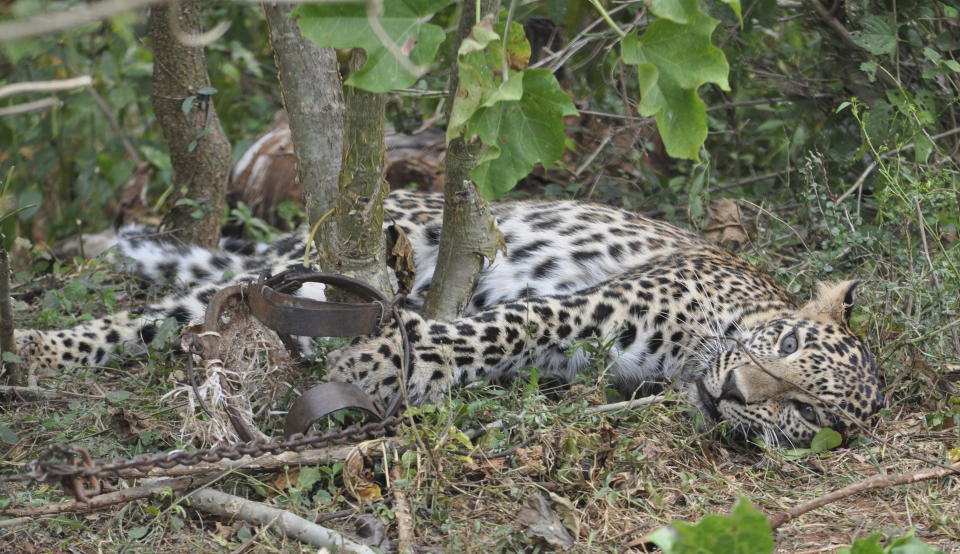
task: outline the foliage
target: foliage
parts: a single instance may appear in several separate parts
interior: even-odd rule
[[[8,247],[15,236],[48,241],[75,234],[79,230],[93,232],[110,224],[123,189],[141,161],[149,164],[151,197],[155,198],[170,185],[171,169],[166,147],[155,121],[149,99],[153,59],[146,40],[145,15],[129,13],[53,35],[0,43],[0,74],[4,83],[67,78],[85,74],[93,78],[93,88],[57,94],[63,105],[50,110],[0,118],[0,175],[6,176],[11,168],[17,170],[11,193],[18,208],[34,205],[3,224],[0,231],[6,235]],[[241,4],[222,4],[210,8],[211,20],[228,19],[233,23],[224,38],[206,48],[213,88],[219,92],[212,97],[234,146],[235,158],[247,147],[280,105],[275,78],[268,78],[273,64],[260,8]],[[40,12],[63,10],[86,4],[78,0],[50,1],[20,0],[0,8],[0,20],[26,17]],[[22,103],[36,98],[20,95],[3,99],[4,105]]]
[[[369,13],[373,5],[356,2],[302,4],[294,12],[304,36],[321,46],[344,48],[360,47],[366,51],[366,61],[360,69],[349,76],[345,83],[371,92],[384,92],[413,85],[433,58],[444,37],[444,29],[424,21],[448,5],[451,0],[417,0],[405,2],[383,2],[383,13]]]
[[[634,29],[620,41],[624,63],[637,66],[641,99],[638,109],[642,116],[655,116],[659,130],[668,154],[674,157],[699,160],[699,149],[707,137],[706,107],[697,94],[698,87],[706,83],[714,83],[724,90],[729,90],[727,75],[729,68],[723,52],[711,44],[711,36],[719,21],[699,11],[695,2],[680,2],[673,4],[651,3],[651,10],[661,18],[652,22],[640,37]],[[735,8],[739,14],[739,3]]]
[[[447,142],[456,137],[479,138],[486,150],[471,176],[485,196],[492,198],[504,195],[539,162],[546,167],[558,160],[564,151],[563,117],[578,113],[550,71],[526,67],[532,50],[519,23],[510,20],[510,11],[506,23],[493,27],[490,18],[479,22],[462,44],[456,58],[460,89],[454,101],[447,130]],[[661,18],[652,22],[639,38],[636,30],[623,37],[623,62],[638,66],[640,78],[641,115],[655,115],[663,139],[671,156],[699,160],[698,152],[706,137],[705,106],[696,93],[701,84],[713,82],[727,90],[727,63],[722,52],[711,44],[711,34],[719,22],[700,11],[695,2],[686,1],[678,4],[655,2],[651,13]],[[321,46],[365,48],[369,62],[347,83],[376,93],[413,84],[440,43],[439,28],[420,22],[448,4],[441,0],[401,6],[381,15],[369,14],[361,4],[339,3],[302,6],[297,9],[303,34]],[[624,35],[598,2],[594,5],[617,32]],[[740,16],[739,0],[730,0],[726,3]]]
[[[707,552],[725,552],[743,554],[763,554],[773,551],[775,546],[767,518],[744,498],[739,498],[734,505],[730,516],[711,514],[705,516],[696,524],[692,525],[681,522],[674,522],[671,527],[660,528],[649,536],[650,541],[655,543],[667,554],[677,554]]]
[[[884,547],[880,544],[883,538],[878,532],[866,538],[857,540],[849,547],[842,548],[837,551],[838,554],[935,554],[942,553],[942,550],[927,545],[913,535],[912,531],[906,535],[892,540]]]

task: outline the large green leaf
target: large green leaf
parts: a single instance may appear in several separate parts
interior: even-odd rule
[[[864,48],[874,55],[892,54],[896,46],[897,41],[896,28],[893,22],[890,18],[878,15],[869,15],[860,20],[861,30],[851,33],[853,40],[860,46]]]
[[[699,149],[705,140],[707,132],[705,106],[697,95],[697,90],[702,84],[713,83],[725,90],[730,90],[726,79],[730,68],[723,53],[710,42],[711,34],[719,22],[699,11],[687,24],[681,24],[665,19],[659,19],[650,24],[641,37],[634,31],[623,38],[621,46],[624,63],[637,64],[641,96],[639,108],[641,115],[655,117],[668,154],[674,157],[699,160]]]
[[[522,97],[518,100],[507,100],[489,103],[478,110],[466,125],[468,135],[476,134],[487,147],[479,163],[469,174],[486,198],[500,197],[530,172],[536,163],[547,165],[559,159],[565,149],[565,137],[563,131],[563,116],[577,113],[572,101],[563,91],[550,71],[545,69],[527,70],[522,73]]]
[[[445,35],[442,28],[425,22],[429,17],[449,4],[450,0],[394,0],[382,3],[384,12],[373,21],[367,10],[373,4],[357,3],[329,3],[301,4],[294,12],[304,36],[320,46],[332,46],[336,48],[348,48],[361,47],[366,51],[367,59],[363,67],[348,78],[346,84],[372,92],[382,92],[411,86],[428,67]]]
[[[660,546],[665,554],[679,554],[713,552],[719,552],[739,554],[764,554],[772,551],[775,547],[770,526],[765,516],[746,500],[740,497],[735,504],[730,517],[714,514],[707,514],[696,524],[692,525],[681,522],[675,522],[669,527],[659,529],[648,536],[649,540]]]

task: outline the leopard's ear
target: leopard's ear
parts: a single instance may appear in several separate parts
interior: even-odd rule
[[[861,280],[848,280],[834,283],[821,283],[818,295],[801,309],[801,313],[807,316],[819,319],[826,318],[844,326],[848,326],[854,303],[855,291]]]

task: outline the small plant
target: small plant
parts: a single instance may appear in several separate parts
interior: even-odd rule
[[[236,206],[230,210],[230,220],[235,221],[241,225],[245,235],[258,242],[272,242],[276,237],[276,232],[269,224],[254,215],[248,206],[244,202],[239,201]],[[289,210],[285,212],[288,218],[292,218],[295,216]],[[288,223],[291,219],[285,219]]]

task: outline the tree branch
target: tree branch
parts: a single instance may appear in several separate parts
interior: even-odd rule
[[[769,520],[771,529],[775,530],[791,520],[814,509],[866,490],[900,485],[911,484],[926,480],[936,479],[952,475],[960,475],[960,462],[946,467],[920,470],[908,473],[889,475],[877,475],[856,483],[847,486],[790,509],[771,516]]]
[[[292,513],[257,502],[211,489],[202,489],[190,494],[190,507],[222,517],[239,519],[253,524],[266,525],[273,523],[288,537],[320,548],[338,552],[356,552],[373,554],[373,550],[366,546],[353,541],[332,530],[313,523]]]
[[[67,79],[40,81],[32,81],[16,83],[0,87],[0,99],[17,94],[39,92],[55,92],[87,87],[92,85],[92,78],[86,74],[80,76]]]

